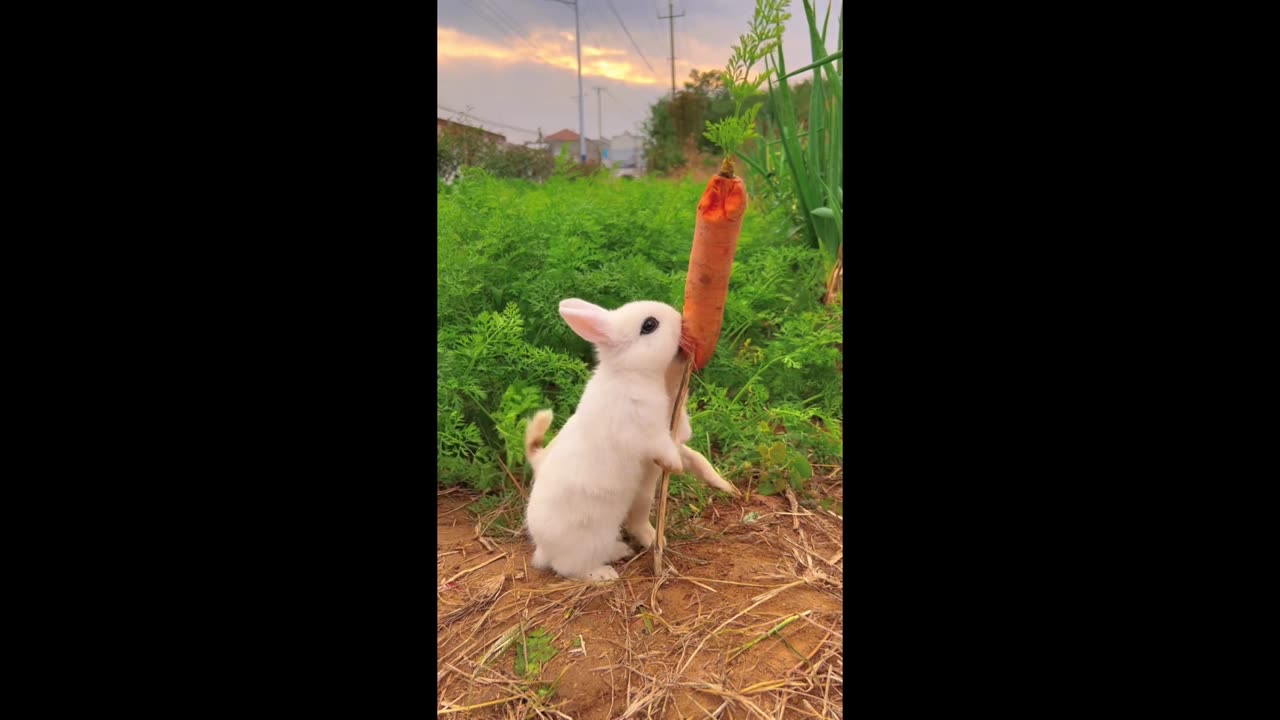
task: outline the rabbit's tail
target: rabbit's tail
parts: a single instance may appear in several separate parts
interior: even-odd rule
[[[543,442],[544,437],[551,424],[553,417],[552,409],[545,409],[537,412],[529,421],[525,435],[525,453],[530,465],[536,470],[544,453]]]

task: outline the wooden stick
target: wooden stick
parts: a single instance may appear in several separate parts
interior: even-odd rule
[[[654,549],[654,576],[661,576],[663,572],[662,558],[665,547],[665,530],[670,477],[668,471],[663,470],[660,485],[658,503],[658,511]],[[672,439],[676,437],[679,418],[685,407],[693,365],[692,357],[686,355],[685,368],[680,385],[677,391],[672,413],[670,428]]]

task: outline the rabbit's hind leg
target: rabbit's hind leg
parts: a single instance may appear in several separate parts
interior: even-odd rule
[[[605,565],[588,572],[582,579],[592,582],[601,582],[618,579],[619,575],[615,569],[607,565]]]
[[[551,567],[551,563],[547,557],[546,553],[542,547],[536,547],[531,560],[531,564],[535,569],[546,570]]]
[[[618,539],[614,544],[612,551],[607,562],[612,563],[627,557],[631,556],[633,552],[630,546]]]

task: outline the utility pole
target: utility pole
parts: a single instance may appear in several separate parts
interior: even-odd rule
[[[578,86],[579,118],[580,158],[581,164],[586,165],[585,123],[584,114],[584,98],[582,80],[581,57],[581,38],[578,5],[577,0],[570,2],[566,0],[549,0],[560,3],[573,6],[575,15],[575,38],[577,49]]]
[[[602,107],[601,92],[603,88],[598,86],[594,86],[595,91],[597,92],[598,108],[598,127],[599,139],[603,141],[604,137],[603,133],[602,118]]]
[[[674,63],[675,57],[674,52],[674,18],[685,16],[684,12],[678,15],[673,14],[673,7],[672,0],[668,0],[668,15],[664,16],[658,15],[659,19],[669,19],[670,32],[671,62],[671,75],[672,99],[674,100],[676,92]]]

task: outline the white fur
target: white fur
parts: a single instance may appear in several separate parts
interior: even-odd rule
[[[570,578],[598,581],[618,578],[610,564],[632,553],[618,535],[622,526],[644,547],[650,547],[656,534],[648,519],[661,469],[679,473],[688,469],[709,484],[729,492],[737,492],[716,474],[704,457],[671,439],[670,416],[674,393],[669,381],[679,348],[680,315],[674,308],[658,302],[633,302],[611,312],[574,298],[560,303],[561,314],[576,333],[595,344],[599,362],[574,413],[551,444],[540,450],[537,445],[551,421],[550,411],[540,411],[530,422],[525,447],[535,474],[527,515],[527,527],[536,547],[531,564]],[[650,316],[660,321],[656,331],[641,336],[641,324]],[[691,433],[686,412],[677,435],[683,443]]]
[[[552,410],[546,409],[537,412],[528,423],[525,435],[525,450],[527,459],[535,472],[541,461],[542,453],[541,445],[543,438],[553,419]]]

